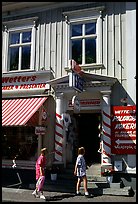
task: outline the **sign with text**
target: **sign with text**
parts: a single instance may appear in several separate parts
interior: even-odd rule
[[[82,107],[87,107],[100,106],[101,104],[100,103],[100,99],[79,99],[80,105]],[[68,106],[71,107],[73,107],[72,100],[69,100]]]
[[[44,89],[48,90],[50,89],[50,85],[46,83],[47,76],[48,74],[46,72],[36,73],[31,72],[27,73],[23,72],[25,73],[17,73],[13,75],[6,75],[2,77],[2,91],[6,91],[25,90]],[[49,81],[49,78],[48,79]]]
[[[72,71],[73,72],[69,73],[69,87],[72,87],[76,90],[80,92],[84,91],[83,90],[83,81],[82,77],[81,77],[76,73]]]
[[[45,135],[46,131],[46,128],[42,126],[37,126],[39,127],[35,127],[35,134],[38,135]]]
[[[112,135],[111,146],[112,146],[111,151],[114,154],[136,154],[136,106],[112,106],[111,109],[111,137]]]

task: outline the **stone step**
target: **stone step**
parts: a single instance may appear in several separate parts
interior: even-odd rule
[[[87,185],[88,188],[110,188],[110,184],[106,182],[102,181],[103,182],[97,182],[93,181],[95,182],[88,182]],[[83,181],[82,183],[80,188],[83,188]]]
[[[96,170],[88,169],[90,170],[86,170],[86,174],[88,175],[92,175],[101,176],[101,170]]]
[[[106,181],[106,177],[94,175],[87,175],[87,180],[90,181]]]
[[[117,183],[109,183],[105,181],[106,182],[102,181],[101,182],[97,181],[91,181],[93,182],[88,182],[87,184],[88,188],[112,188],[117,189],[125,187],[123,186],[125,185],[121,182]],[[82,181],[81,187],[83,187],[83,183]]]
[[[110,188],[117,188],[115,189],[119,188],[117,189],[122,188],[124,187],[124,186],[123,182],[118,182],[120,183],[110,183]]]
[[[134,192],[132,188],[130,187],[132,186],[127,186],[129,187],[118,188],[120,189],[114,188],[103,189],[103,194],[106,195],[120,195],[123,196],[121,195],[128,196],[133,196],[134,194]]]
[[[109,195],[124,196],[134,196],[134,191],[131,186],[127,186],[129,187],[117,188],[88,188],[89,193],[97,196],[98,195]],[[80,191],[82,193],[85,191],[81,188]]]
[[[68,180],[66,181],[71,180],[76,181],[77,179],[76,175],[75,177],[74,174],[64,173],[62,174],[58,174],[57,177],[59,180]]]

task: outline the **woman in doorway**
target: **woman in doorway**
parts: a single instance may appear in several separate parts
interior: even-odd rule
[[[84,157],[85,152],[85,148],[84,147],[80,147],[78,150],[78,157],[77,157],[75,166],[74,175],[75,175],[79,178],[78,179],[76,187],[76,195],[81,195],[80,191],[80,187],[82,180],[84,184],[84,186],[85,196],[89,196],[89,194],[87,188],[87,183],[86,168],[86,163]]]

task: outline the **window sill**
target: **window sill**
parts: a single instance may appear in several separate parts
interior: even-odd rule
[[[97,69],[105,69],[105,66],[102,64],[90,64],[86,65],[80,65],[80,67],[81,67],[83,71],[87,71]],[[64,69],[66,72],[70,72],[71,69],[69,67],[65,67]]]

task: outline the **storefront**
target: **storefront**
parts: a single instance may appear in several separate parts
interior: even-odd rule
[[[2,97],[3,95],[2,104],[2,150],[2,166],[12,168],[12,159],[16,156],[19,168],[31,169],[35,169],[35,163],[36,159],[40,153],[40,149],[45,146],[47,147],[49,151],[52,151],[53,146],[52,142],[48,142],[54,137],[54,100],[50,93],[50,86],[46,82],[50,77],[50,72],[46,71],[47,72],[41,71],[43,72],[38,72],[20,73],[12,75],[8,74],[4,75],[2,79]]]
[[[130,165],[129,157],[134,157],[136,153],[136,106],[113,106],[112,101],[113,87],[117,80],[114,78],[101,76],[94,74],[90,74],[83,72],[81,75],[83,82],[81,89],[75,87],[76,85],[71,86],[69,74],[63,77],[51,80],[47,79],[47,73],[43,72],[39,73],[30,73],[25,76],[21,74],[13,77],[8,75],[3,77],[2,122],[3,127],[2,142],[2,166],[11,168],[12,164],[12,159],[17,156],[20,168],[33,169],[35,168],[35,161],[40,151],[41,147],[46,146],[50,152],[54,152],[48,159],[48,165],[53,163],[58,164],[63,164],[65,168],[68,163],[74,163],[77,155],[77,148],[80,146],[85,146],[86,152],[86,161],[88,165],[95,163],[101,164],[101,173],[107,168],[111,166],[120,172],[135,173],[135,163],[133,158]],[[99,154],[98,150],[101,144],[102,152]],[[102,138],[99,137],[102,131]],[[38,87],[41,83],[42,88]],[[132,168],[128,167],[132,165]],[[102,129],[99,128],[101,125]]]
[[[117,179],[121,176],[123,181],[126,173],[130,174],[131,179],[134,180],[136,168],[135,164],[136,148],[136,106],[127,105],[117,106],[113,106],[113,88],[116,82],[117,82],[115,78],[102,77],[94,74],[83,73],[81,77],[84,81],[83,87],[83,91],[76,91],[75,87],[69,86],[69,76],[62,77],[58,79],[50,80],[48,83],[52,86],[55,91],[56,97],[56,113],[55,136],[55,162],[59,163],[63,162],[65,167],[69,163],[75,163],[78,147],[84,146],[86,150],[85,158],[88,166],[94,165],[96,163],[101,164],[101,177],[107,169],[114,169],[115,177],[117,174]],[[97,152],[101,147],[101,153]]]
[[[90,74],[83,72],[81,75],[82,79],[84,82],[83,87],[83,91],[79,91],[74,87],[70,86],[70,75],[57,79],[51,80],[48,83],[52,86],[55,91],[56,97],[56,115],[55,138],[55,161],[64,163],[64,167],[69,162],[74,162],[76,157],[77,151],[78,146],[85,146],[87,154],[86,155],[86,161],[90,164],[97,162],[103,164],[111,164],[111,126],[111,120],[109,120],[111,112],[111,106],[110,102],[112,95],[112,88],[116,81],[115,78],[99,76],[94,74]],[[98,126],[102,123],[105,130],[105,136],[106,134],[110,135],[110,138],[104,137],[105,143],[103,143],[103,147],[105,151],[103,154],[99,155],[98,151],[100,143],[100,139],[98,138],[99,132]]]

